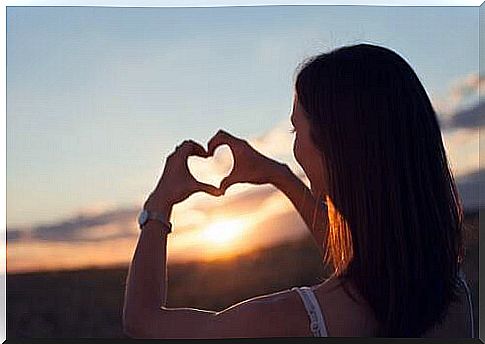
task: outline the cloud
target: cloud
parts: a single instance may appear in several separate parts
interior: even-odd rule
[[[286,157],[292,154],[293,136],[289,133],[290,123],[289,118],[278,122],[273,128],[269,130],[265,133],[259,136],[249,139],[250,144],[256,149],[262,153],[269,156],[278,157]]]
[[[479,166],[479,152],[480,138],[478,129],[461,128],[449,129],[442,131],[442,136],[444,145],[451,168],[455,176],[462,176],[472,172],[478,170]]]
[[[485,93],[485,76],[477,73],[471,73],[458,79],[451,84],[447,93],[442,97],[432,102],[438,113],[443,140],[451,168],[454,175],[463,205],[466,210],[476,210],[479,206],[480,192],[483,188],[484,177],[479,165],[480,132],[485,126],[485,102],[479,100]]]
[[[270,198],[273,193],[278,191],[276,189],[270,186],[249,186],[247,185],[242,187],[247,191],[236,192],[236,193],[230,194],[231,186],[228,190],[225,196],[219,199],[220,204],[214,209],[214,205],[204,202],[200,202],[192,208],[196,210],[205,213],[209,218],[212,214],[223,212],[225,216],[230,215],[234,215],[237,213],[241,214],[253,211],[262,205],[266,200]]]
[[[6,234],[6,238],[7,242],[13,242],[24,239],[26,236],[26,232],[27,231],[11,228],[7,230]]]
[[[289,131],[291,125],[289,116],[275,125],[274,127],[263,134],[248,140],[253,147],[260,152],[265,155],[280,162],[287,164],[290,169],[299,177],[303,180],[306,185],[309,185],[309,181],[304,171],[294,158],[293,149],[294,136]]]
[[[442,120],[441,127],[442,129],[459,128],[477,128],[485,126],[485,101],[483,101],[470,107],[457,112]]]
[[[49,224],[45,224],[34,226],[28,230],[24,228],[7,228],[7,239],[10,242],[25,241],[61,242],[97,242],[136,235],[136,217],[139,209],[121,208],[113,210],[102,209],[86,214],[84,208],[81,213],[61,221]]]
[[[452,82],[447,93],[444,96],[433,99],[433,104],[436,110],[444,120],[448,119],[459,112],[461,106],[468,102],[477,103],[479,96],[485,94],[485,76],[482,76],[477,73],[470,73]]]

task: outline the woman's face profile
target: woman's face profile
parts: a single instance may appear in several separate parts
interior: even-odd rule
[[[298,101],[298,97],[295,91],[294,97],[292,114],[290,119],[295,130],[295,137],[293,147],[293,151],[295,158],[303,169],[311,183],[311,189],[314,196],[320,195],[323,190],[322,185],[324,173],[323,167],[321,161],[321,153],[312,142],[310,135],[310,123],[307,117],[308,116]]]

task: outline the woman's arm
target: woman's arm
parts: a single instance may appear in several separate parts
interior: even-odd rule
[[[123,315],[123,330],[128,336],[138,338],[216,338],[239,337],[258,337],[287,335],[293,328],[288,328],[288,311],[292,308],[288,300],[295,299],[295,293],[285,292],[267,295],[244,301],[221,312],[213,312],[187,308],[177,309],[166,309],[167,276],[166,271],[166,258],[167,238],[162,224],[150,219],[141,231],[127,277]],[[144,205],[145,209],[162,213],[169,221],[173,205],[181,202],[195,192],[203,191],[216,196],[220,195],[219,190],[212,186],[195,180],[188,170],[186,161],[189,155],[208,156],[203,147],[191,140],[186,140],[167,158],[162,176],[157,186]]]
[[[166,258],[167,236],[163,231],[163,226],[156,221],[149,220],[140,234],[134,256],[129,268],[125,294],[125,301],[123,311],[123,328],[126,335],[133,338],[186,338],[202,336],[209,336],[208,332],[215,312],[191,309],[166,309],[167,280],[166,267]],[[170,209],[165,212],[169,217]]]
[[[166,257],[167,235],[162,233],[163,225],[156,221],[149,220],[140,234],[136,249],[128,273],[123,314],[123,328],[126,335],[133,338],[204,338],[273,337],[291,335],[292,329],[288,329],[287,318],[293,295],[289,291],[285,291],[257,297],[239,303],[221,312],[216,312],[187,308],[178,308],[172,309],[166,308],[167,277],[166,272]],[[172,206],[168,205],[162,212],[169,220]],[[144,207],[150,210],[150,205]]]
[[[298,176],[296,176],[286,164],[281,163],[282,166],[279,173],[273,179],[272,184],[285,194],[293,204],[308,227],[319,249],[322,256],[324,252],[324,242],[326,233],[328,229],[328,212],[323,209],[316,198],[312,195],[311,191]]]
[[[153,220],[149,220],[144,227],[140,234],[133,258],[128,271],[123,312],[123,327],[126,334],[130,336],[135,333],[138,333],[148,315],[157,312],[160,308],[166,306],[166,257],[167,235],[163,234],[164,229],[162,224]],[[162,213],[166,219],[170,219],[172,208],[172,204],[167,204],[156,211]],[[153,210],[146,205],[144,209]]]

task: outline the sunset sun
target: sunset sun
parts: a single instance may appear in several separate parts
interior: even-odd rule
[[[201,233],[204,240],[214,244],[228,244],[233,242],[239,239],[245,227],[245,223],[240,220],[222,220],[210,224],[205,230]]]

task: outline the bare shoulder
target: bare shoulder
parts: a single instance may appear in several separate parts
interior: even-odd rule
[[[343,282],[336,278],[332,278],[316,288],[314,290],[323,313],[329,336],[339,337],[372,336],[379,325],[370,307],[351,284],[347,284],[345,289]],[[465,290],[462,287],[458,302],[452,303],[442,324],[438,324],[434,327],[426,332],[422,337],[439,337],[443,338],[448,337],[454,338],[461,337],[469,337],[471,331],[470,314],[467,297]],[[353,298],[346,292],[348,291],[353,297]]]
[[[366,302],[351,284],[345,283],[340,279],[336,277],[331,277],[314,290],[321,308],[326,324],[328,335],[336,337],[372,336],[373,332],[377,326],[377,322],[372,311]]]
[[[219,333],[225,337],[268,337],[291,336],[303,336],[307,335],[304,324],[306,320],[304,310],[298,311],[302,306],[301,301],[297,293],[290,289],[259,296],[238,303],[218,313],[215,318],[216,324],[216,328],[223,329],[225,333]],[[226,326],[230,323],[233,323],[237,319],[238,327]]]
[[[138,321],[125,332],[129,337],[138,338],[247,338],[308,336],[308,323],[298,294],[290,289],[252,298],[238,303],[220,312],[216,312],[190,308],[177,308],[171,309],[163,307],[159,309],[147,310],[137,315],[143,321]]]

